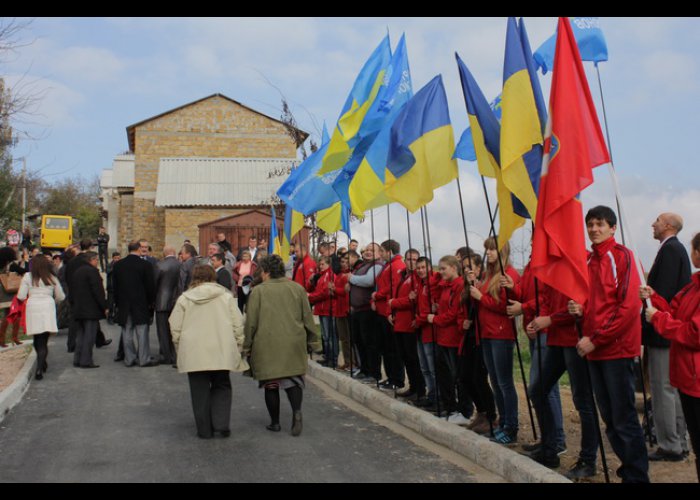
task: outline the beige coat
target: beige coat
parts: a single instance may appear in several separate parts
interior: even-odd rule
[[[29,335],[41,334],[47,332],[53,333],[58,332],[56,313],[56,304],[64,300],[65,296],[59,281],[56,277],[52,277],[52,285],[46,285],[41,279],[36,286],[32,282],[32,277],[30,272],[26,272],[22,279],[20,287],[17,296],[19,300],[27,300],[25,312],[26,326],[26,334]]]
[[[241,371],[248,369],[247,363],[242,359],[238,349],[244,341],[242,316],[235,299],[228,290],[216,283],[205,283],[186,291],[179,297],[169,318],[173,342],[177,350],[177,364],[179,373],[220,370]]]

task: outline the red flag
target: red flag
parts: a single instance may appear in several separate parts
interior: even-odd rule
[[[531,267],[537,278],[579,303],[586,303],[589,286],[585,237],[582,208],[577,195],[593,182],[593,168],[610,161],[609,156],[592,99],[577,45],[567,18],[559,18],[547,127],[545,135],[545,147],[532,252]]]

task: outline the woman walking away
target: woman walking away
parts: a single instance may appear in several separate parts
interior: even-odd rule
[[[242,316],[235,299],[226,288],[216,283],[216,273],[210,265],[197,265],[193,268],[191,285],[178,299],[169,318],[173,342],[177,352],[178,372],[188,374],[193,409],[198,437],[205,439],[211,438],[214,432],[218,432],[224,437],[230,436],[230,420],[232,393],[229,371],[245,371],[248,367],[241,357],[239,347],[243,341],[243,331]]]
[[[27,300],[25,312],[26,324],[26,334],[34,337],[33,342],[37,355],[37,367],[35,377],[37,381],[43,379],[43,373],[47,371],[48,339],[50,333],[58,332],[56,316],[56,303],[64,300],[65,296],[58,279],[52,274],[52,263],[41,254],[32,259],[31,271],[23,276],[17,296],[21,300]]]
[[[297,283],[285,278],[284,264],[280,256],[269,255],[259,260],[262,282],[252,289],[247,305],[244,351],[250,356],[250,363],[253,376],[265,390],[265,401],[271,420],[266,429],[275,432],[282,430],[279,423],[280,403],[279,388],[285,389],[292,408],[293,415],[291,432],[294,437],[302,433],[302,415],[301,408],[304,384],[304,375],[307,369],[307,353],[319,348],[319,339],[305,289]]]
[[[671,341],[670,352],[670,384],[678,389],[682,407],[696,460],[696,474],[700,482],[700,462],[697,457],[700,450],[700,381],[697,376],[697,371],[700,366],[700,272],[696,272],[689,283],[674,297],[670,305],[649,287],[641,286],[640,296],[643,300],[651,297],[652,307],[646,308],[646,318],[660,335]],[[692,249],[691,258],[694,267],[700,268],[700,232],[693,237],[691,244]]]

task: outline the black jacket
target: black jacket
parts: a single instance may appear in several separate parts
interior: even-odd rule
[[[217,279],[217,283],[223,286],[229,290],[231,290],[232,286],[232,278],[230,272],[223,266],[216,270]]]
[[[73,279],[75,272],[81,267],[91,265],[85,259],[83,254],[81,253],[70,259],[62,268],[65,269],[64,276],[65,284],[68,286],[64,290],[71,306],[74,306],[74,300],[72,295]]]
[[[156,312],[171,312],[179,295],[178,290],[181,264],[177,258],[173,256],[167,257],[160,261],[156,265],[156,276],[155,281],[156,291],[155,308]]]
[[[125,326],[129,315],[131,315],[133,325],[146,324],[151,322],[155,299],[155,283],[153,266],[148,262],[133,254],[129,255],[114,265],[112,275],[114,290],[114,301],[117,308],[116,321],[120,326]]]
[[[98,234],[97,239],[96,237],[98,249],[105,251],[107,250],[110,238],[109,234],[105,233],[106,234]]]
[[[104,313],[108,306],[105,296],[105,292],[101,276],[99,270],[86,262],[86,265],[82,265],[76,269],[71,278],[71,296],[73,300],[71,307],[72,314],[75,319],[87,319],[98,320],[105,317]]]
[[[648,276],[647,283],[652,289],[670,303],[672,299],[683,287],[689,283],[691,278],[690,263],[686,249],[674,235],[664,243],[659,250]],[[652,325],[646,322],[644,313],[642,313],[642,341],[645,346],[656,347],[670,347],[670,342],[659,335],[654,329]]]

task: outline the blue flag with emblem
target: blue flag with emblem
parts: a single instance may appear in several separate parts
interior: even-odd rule
[[[608,53],[606,41],[600,25],[600,21],[598,17],[574,17],[569,19],[571,24],[572,30],[578,46],[582,61],[593,61],[596,65],[599,62],[608,60]],[[538,48],[534,54],[534,58],[537,69],[541,69],[544,75],[553,68],[557,33],[556,32]]]

